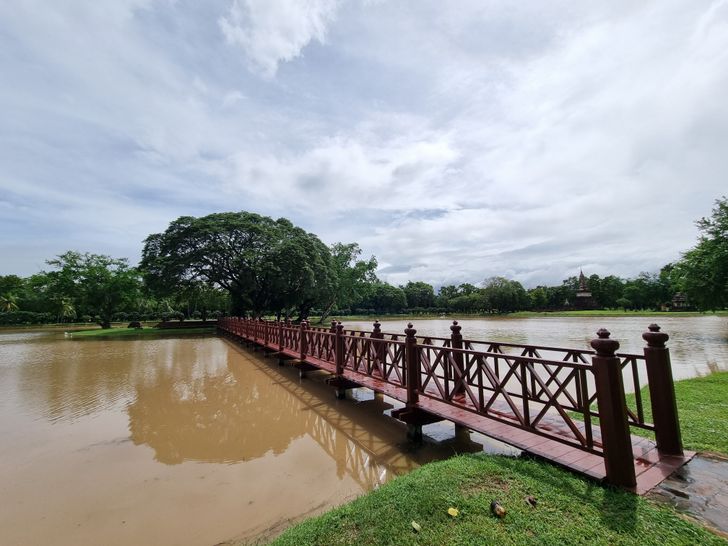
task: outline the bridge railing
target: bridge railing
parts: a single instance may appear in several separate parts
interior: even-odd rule
[[[592,438],[589,384],[593,382],[591,366],[587,364],[556,361],[527,356],[504,356],[498,353],[417,344],[418,357],[422,368],[420,394],[546,437],[593,452],[601,453],[601,444]],[[501,367],[501,375],[495,373],[497,362]],[[574,413],[583,421],[578,420]]]
[[[574,349],[463,339],[460,325],[454,320],[449,338],[418,335],[410,323],[403,334],[382,332],[378,321],[371,332],[345,331],[341,323],[332,323],[330,328],[310,327],[305,321],[297,325],[290,323],[225,317],[217,323],[220,329],[271,348],[292,353],[303,361],[307,359],[335,364],[336,375],[345,375],[347,371],[373,378],[406,391],[407,406],[417,408],[420,395],[605,457],[608,480],[628,486],[635,482],[630,425],[654,431],[658,449],[664,453],[681,454],[682,448],[666,334],[653,324],[643,336],[648,343],[643,355],[616,353],[619,344],[605,329],[598,332],[599,338],[592,341],[593,350]],[[654,423],[647,422],[640,390],[646,375]],[[634,391],[633,402],[627,405],[626,384]],[[599,419],[599,438],[593,436],[594,417]]]

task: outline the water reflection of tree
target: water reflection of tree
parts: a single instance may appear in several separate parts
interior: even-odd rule
[[[38,413],[52,422],[75,419],[102,412],[134,396],[134,386],[154,379],[157,374],[169,377],[188,377],[193,365],[198,367],[205,362],[206,372],[226,365],[221,358],[228,352],[210,344],[210,340],[198,339],[136,340],[78,340],[44,338],[30,342],[20,343],[4,348],[3,354],[18,363],[18,390],[23,404],[34,413]]]
[[[135,444],[146,444],[153,448],[159,461],[169,464],[176,464],[186,460],[229,463],[257,458],[270,451],[276,454],[283,453],[293,439],[305,434],[306,429],[297,412],[297,401],[283,389],[276,388],[266,378],[246,370],[244,365],[236,365],[218,375],[182,378],[163,373],[158,374],[155,381],[138,384],[136,399],[128,408],[131,436]]]
[[[405,472],[422,462],[452,454],[452,446],[432,447],[414,454],[406,454],[398,444],[405,436],[401,425],[381,415],[390,406],[379,399],[357,404],[350,401],[336,402],[329,387],[316,381],[299,382],[293,370],[284,370],[254,356],[239,355],[231,348],[227,370],[220,374],[182,380],[178,373],[175,380],[164,374],[158,374],[155,382],[137,385],[137,400],[128,408],[132,440],[137,444],[146,444],[153,448],[159,461],[172,465],[187,460],[228,463],[253,459],[271,452],[278,454],[286,450],[291,441],[305,434],[313,438],[335,462],[338,476],[349,475],[365,489],[388,480],[391,475]],[[460,449],[473,449],[481,446],[470,444]]]

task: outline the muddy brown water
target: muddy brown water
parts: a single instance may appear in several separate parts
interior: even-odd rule
[[[210,545],[235,538],[267,539],[298,520],[344,502],[426,462],[461,452],[482,450],[485,442],[491,450],[509,453],[514,450],[485,438],[455,439],[446,425],[432,431],[442,440],[413,451],[406,443],[403,425],[384,414],[395,406],[363,389],[352,392],[352,400],[337,401],[318,372],[301,381],[297,371],[216,336],[162,339],[71,340],[54,333],[0,333],[0,544],[24,545],[31,544],[141,544]]]
[[[415,450],[404,441],[404,427],[386,414],[397,404],[363,389],[351,391],[351,399],[338,402],[318,372],[301,381],[297,371],[216,336],[155,339],[75,340],[56,332],[25,332],[0,331],[0,544],[171,544],[210,545],[236,538],[265,541],[296,521],[346,501],[424,463],[468,451],[516,453],[506,446],[478,435],[454,438],[452,425],[436,424],[425,429],[433,440]],[[598,327],[607,326],[619,340],[635,338],[624,350],[638,351],[642,345],[639,336],[650,319],[521,319],[514,321],[462,321],[465,337],[581,347]],[[728,357],[728,318],[696,317],[662,326],[672,335],[673,361],[678,378],[725,368]],[[426,335],[447,335],[450,321],[418,321],[415,326]],[[386,332],[405,327],[402,321],[384,324]]]

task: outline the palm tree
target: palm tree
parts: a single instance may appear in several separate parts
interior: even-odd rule
[[[58,322],[62,322],[66,319],[71,318],[76,318],[76,313],[75,308],[71,299],[67,297],[60,297],[55,301],[57,314],[58,318]]]
[[[0,296],[0,309],[5,312],[10,312],[18,310],[17,299],[15,295],[11,293],[7,293]]]

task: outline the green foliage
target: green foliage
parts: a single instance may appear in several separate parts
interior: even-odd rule
[[[491,312],[502,313],[517,311],[528,308],[529,302],[529,297],[522,285],[516,281],[509,280],[503,277],[493,277],[485,281],[483,289],[483,295],[486,299],[488,308]]]
[[[432,285],[424,282],[413,282],[409,281],[404,287],[401,287],[404,291],[408,308],[430,308],[435,306],[435,294]]]
[[[365,309],[372,309],[375,313],[386,314],[393,314],[400,313],[407,307],[407,300],[404,290],[386,283],[378,282],[373,284],[370,292],[362,301],[359,305]]]
[[[214,329],[210,327],[174,328],[170,329],[150,328],[145,328],[141,329],[122,327],[121,328],[101,329],[74,331],[71,334],[74,339],[121,337],[177,337],[187,335],[209,334],[214,333]]]
[[[602,545],[684,544],[725,544],[722,539],[679,516],[674,510],[624,491],[603,487],[548,464],[526,459],[481,455],[465,455],[426,465],[404,476],[399,477],[368,494],[318,517],[307,520],[284,533],[272,544],[279,545],[364,545],[397,544],[459,545],[484,544],[543,545],[581,544]],[[491,515],[490,504],[495,499],[508,511],[503,519]],[[535,507],[525,502],[527,495],[537,500]],[[451,517],[447,511],[451,507],[458,510],[458,517]],[[412,520],[420,527],[419,533],[413,529]]]
[[[712,310],[725,308],[728,304],[728,200],[725,196],[716,201],[710,218],[702,218],[696,222],[701,234],[696,246],[684,254],[682,260],[678,262],[670,273],[671,280],[680,290],[686,292],[690,303],[702,310]]]
[[[660,309],[662,304],[669,303],[672,296],[668,279],[654,274],[642,272],[634,279],[626,281],[622,294],[622,298],[630,301],[634,309]]]
[[[51,322],[55,319],[51,313],[39,313],[31,311],[15,310],[17,311],[0,312],[0,325],[25,325],[46,324]]]
[[[234,313],[250,311],[257,315],[267,311],[282,313],[295,309],[304,317],[313,306],[324,302],[336,283],[330,250],[314,235],[308,233],[282,218],[277,220],[247,212],[212,214],[201,218],[181,217],[171,223],[164,233],[150,235],[145,242],[141,265],[146,280],[153,292],[158,295],[169,294],[176,284],[197,280],[230,292]]]
[[[376,276],[377,261],[373,256],[366,260],[359,260],[362,251],[356,243],[345,244],[336,242],[331,248],[333,273],[335,280],[334,287],[329,296],[328,301],[319,321],[324,321],[334,308],[344,309],[353,307],[373,292],[374,285],[378,280]]]
[[[0,311],[6,312],[10,312],[18,310],[17,297],[13,293],[7,292],[7,293],[0,295]]]
[[[22,288],[23,288],[24,280],[16,275],[0,275],[0,294],[6,295],[10,294],[13,295],[17,295]]]
[[[540,286],[535,288],[528,291],[528,295],[530,302],[530,308],[536,310],[543,310],[548,308],[548,293],[546,287]]]
[[[139,276],[135,269],[129,267],[126,259],[115,259],[109,256],[69,251],[47,262],[56,269],[46,274],[46,289],[54,306],[54,310],[61,319],[75,317],[77,308],[81,308],[86,313],[99,317],[98,322],[104,327],[109,328],[113,313],[126,304],[138,297],[141,286]]]
[[[597,275],[591,275],[588,280],[588,287],[599,306],[603,308],[614,308],[619,307],[618,299],[622,297],[624,286],[624,282],[618,277],[611,275],[601,278]]]
[[[179,286],[173,298],[175,307],[183,310],[183,316],[190,318],[198,318],[203,320],[207,320],[211,313],[222,310],[227,312],[230,305],[229,296],[227,292],[201,282],[196,282],[192,281]],[[162,302],[163,312],[170,313],[175,313],[169,298]]]

